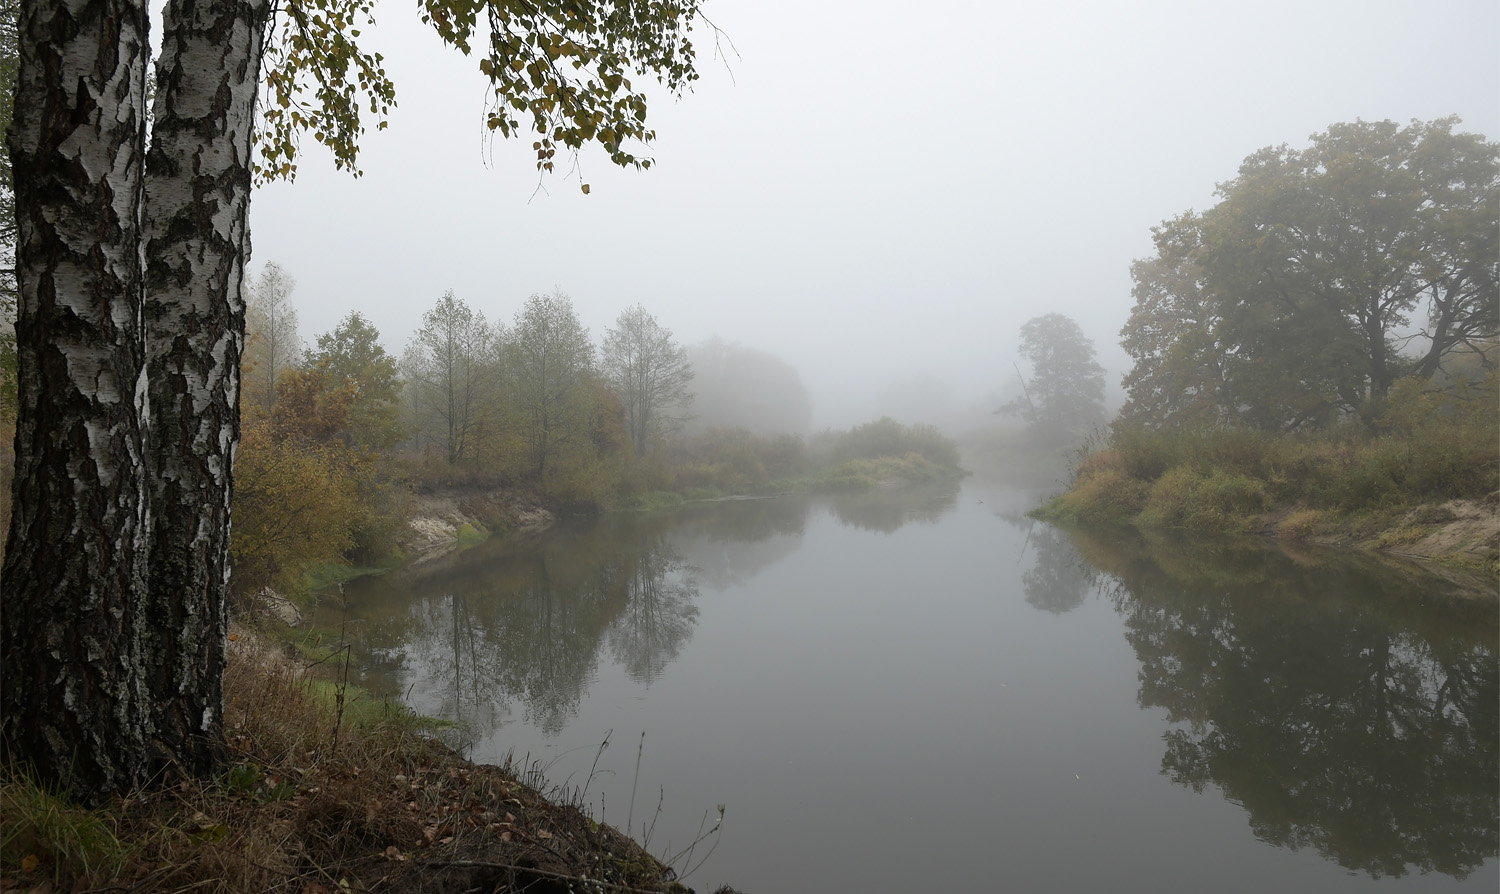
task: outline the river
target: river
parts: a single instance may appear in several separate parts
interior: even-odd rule
[[[463,724],[462,744],[475,760],[536,766],[607,822],[632,829],[702,892],[727,882],[747,892],[1078,891],[1496,891],[1500,886],[1500,689],[1495,602],[1455,596],[1455,585],[1394,563],[1249,539],[1196,541],[1126,532],[1068,533],[1024,517],[1036,495],[970,484],[829,498],[789,497],[692,505],[659,517],[612,516],[519,539],[497,539],[426,565],[348,584],[346,610],[328,601],[316,623],[347,632],[365,657],[358,673],[370,689]],[[722,803],[723,827],[690,849],[699,828],[712,828]]]

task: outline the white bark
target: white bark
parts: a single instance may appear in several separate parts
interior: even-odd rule
[[[252,121],[266,0],[175,0],[167,5],[152,153],[145,153],[146,8],[129,0],[30,0],[23,6],[14,147],[21,298],[17,324],[20,388],[14,511],[3,573],[4,611],[0,615],[0,731],[5,754],[90,800],[133,789],[169,769],[205,775],[220,751],[230,473],[238,432],[239,361],[243,338],[242,267],[246,251]]]
[[[145,782],[148,726],[142,668],[144,619],[139,600],[145,577],[149,528],[144,455],[145,378],[141,334],[140,219],[147,19],[144,3],[74,0],[62,5],[33,0],[22,6],[12,157],[16,184],[20,302],[17,327],[21,413],[17,423],[13,513],[3,573],[4,610],[0,617],[0,650],[5,662],[0,689],[0,732],[8,755],[28,761],[42,778],[67,780],[75,792],[92,799]]]
[[[245,305],[241,295],[248,236],[253,120],[264,26],[269,14],[269,0],[170,0],[166,8],[151,152],[147,159],[146,328],[150,380],[153,539],[148,600],[155,735],[174,764],[199,773],[212,769],[221,740],[222,678],[227,629],[228,559],[233,452],[239,435],[240,360],[244,345]]]

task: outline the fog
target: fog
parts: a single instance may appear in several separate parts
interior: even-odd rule
[[[303,338],[327,331],[352,309],[366,314],[396,354],[447,288],[491,319],[509,319],[529,294],[557,290],[567,293],[597,340],[624,307],[639,302],[686,345],[716,337],[771,354],[797,368],[811,398],[813,427],[849,425],[885,413],[955,428],[982,423],[1014,384],[1017,330],[1028,318],[1053,311],[1073,316],[1095,343],[1115,393],[1127,361],[1116,340],[1131,306],[1129,263],[1151,252],[1150,227],[1177,212],[1212,205],[1214,184],[1232,178],[1243,157],[1268,144],[1306,145],[1309,135],[1340,121],[1463,117],[1463,129],[1500,138],[1500,5],[1488,0],[1218,4],[1196,2],[935,2],[924,4],[710,0],[704,9],[724,35],[697,29],[701,81],[682,101],[659,97],[647,119],[658,133],[650,172],[614,170],[602,152],[584,152],[575,171],[538,178],[529,140],[488,142],[481,124],[487,91],[474,60],[445,49],[407,7],[382,6],[366,46],[383,53],[399,99],[387,130],[365,135],[359,180],[338,171],[308,138],[296,181],[258,188],[252,205],[253,267],[274,260],[294,275]]]

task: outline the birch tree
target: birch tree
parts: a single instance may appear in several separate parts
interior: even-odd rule
[[[16,224],[14,186],[10,157],[6,151],[0,151],[0,425],[7,425],[16,418],[16,356],[14,326],[18,299],[15,274]],[[0,147],[7,145],[12,125],[13,105],[8,100],[14,96],[18,62],[18,33],[19,0],[0,0]]]
[[[495,389],[494,358],[497,337],[482,314],[472,310],[450,290],[423,317],[423,324],[404,356],[410,401],[419,427],[428,438],[442,444],[448,464],[458,464],[473,454]]]
[[[18,412],[13,510],[0,586],[5,602],[0,618],[0,748],[43,780],[96,800],[175,773],[208,774],[222,755],[221,681],[225,654],[229,515],[244,340],[243,282],[261,64],[268,64],[259,169],[265,176],[294,176],[298,134],[308,132],[332,149],[337,164],[354,170],[364,108],[379,120],[395,98],[379,57],[353,43],[370,8],[369,0],[286,0],[273,27],[270,0],[169,0],[163,10],[154,107],[147,111],[148,7],[142,0],[21,0],[14,124],[9,142],[16,184]],[[651,140],[644,94],[627,76],[654,74],[675,94],[696,77],[690,33],[698,3],[548,0],[520,7],[498,0],[471,4],[423,0],[418,11],[446,42],[468,55],[475,34],[485,34],[477,65],[494,90],[487,126],[506,137],[536,129],[539,170],[551,171],[555,153],[598,143],[619,165],[649,166],[633,146]]]
[[[686,410],[692,403],[693,395],[689,388],[694,374],[685,349],[673,340],[671,331],[662,326],[638,304],[621,313],[614,328],[607,331],[603,342],[602,372],[624,406],[628,428],[636,454],[643,455],[652,436],[662,431],[670,418],[667,413],[673,410]]]
[[[77,790],[98,795],[144,782],[152,735],[146,629],[149,536],[144,409],[147,405],[140,210],[144,153],[146,18],[144,3],[23,4],[20,27],[20,59],[11,145],[18,221],[19,314],[17,324],[19,400],[12,521],[0,588],[6,601],[0,619],[4,664],[0,726],[8,753],[30,760],[43,778],[68,779]]]
[[[592,420],[588,386],[594,378],[594,349],[587,330],[581,325],[566,294],[532,295],[516,317],[512,333],[505,343],[506,370],[520,429],[525,439],[539,484],[546,490],[548,471],[560,450],[587,438]]]

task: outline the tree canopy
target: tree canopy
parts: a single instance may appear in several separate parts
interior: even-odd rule
[[[1062,314],[1053,313],[1033,318],[1022,326],[1019,353],[1032,367],[1031,380],[1022,379],[1023,394],[1001,407],[998,412],[1018,414],[1027,422],[1029,433],[1039,444],[1049,447],[1065,446],[1087,434],[1091,427],[1103,422],[1104,370],[1095,359],[1095,349],[1074,320]]]
[[[403,361],[417,428],[429,440],[442,446],[449,465],[459,463],[473,453],[482,434],[487,409],[494,396],[496,333],[481,313],[473,310],[450,290],[423,315],[422,326],[408,348]]]
[[[561,457],[588,442],[594,421],[594,348],[587,329],[579,321],[568,296],[560,293],[531,296],[515,317],[513,327],[504,344],[505,367],[518,430],[522,436],[535,476],[544,493]]]
[[[331,331],[317,337],[315,348],[306,353],[307,366],[327,371],[330,387],[350,387],[353,393],[344,439],[347,445],[365,452],[390,449],[402,438],[399,398],[402,387],[397,364],[380,343],[378,330],[356,311],[350,313]]]
[[[491,85],[484,126],[506,138],[533,132],[537,171],[553,172],[558,149],[575,152],[592,143],[602,147],[613,164],[647,169],[652,160],[635,154],[656,135],[648,125],[645,85],[631,80],[652,77],[675,96],[697,79],[691,31],[701,17],[699,0],[627,2],[616,0],[543,0],[536,2],[420,0],[417,13],[448,46],[477,59],[476,68]],[[280,5],[267,46],[257,170],[262,177],[295,177],[300,134],[309,133],[332,151],[337,166],[358,175],[359,140],[366,130],[362,109],[374,117],[377,130],[386,127],[385,117],[396,103],[396,89],[383,67],[383,55],[362,45],[360,27],[372,21],[373,0],[293,0]]]
[[[1269,147],[1247,157],[1236,178],[1218,187],[1219,204],[1203,213],[1186,212],[1153,230],[1156,255],[1133,265],[1135,307],[1122,333],[1123,345],[1136,363],[1124,382],[1129,395],[1124,418],[1155,425],[1184,421],[1243,424],[1270,430],[1292,430],[1378,409],[1396,380],[1407,375],[1430,381],[1456,356],[1478,354],[1500,325],[1500,147],[1478,135],[1459,132],[1456,117],[1401,126],[1389,121],[1337,124],[1311,138],[1309,148]]]
[[[298,314],[290,298],[296,289],[296,280],[277,263],[268,262],[262,266],[261,276],[246,282],[246,341],[242,364],[245,394],[263,411],[270,412],[275,405],[278,378],[301,361],[303,353],[302,342],[298,329]]]

